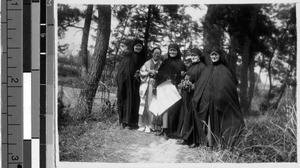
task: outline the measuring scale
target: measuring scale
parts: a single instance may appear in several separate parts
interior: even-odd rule
[[[6,0],[8,1],[2,1],[1,11],[1,23],[2,51],[1,55],[2,63],[1,85],[2,85],[1,91],[2,95],[1,120],[2,128],[1,132],[2,140],[2,168],[23,168],[23,45],[22,40],[23,34],[22,30],[23,28],[22,24],[23,9],[22,2],[18,1]]]

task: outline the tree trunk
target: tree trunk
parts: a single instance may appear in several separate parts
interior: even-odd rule
[[[243,47],[242,61],[241,80],[240,91],[240,95],[241,105],[243,113],[247,113],[249,110],[249,101],[248,82],[248,70],[250,65],[251,59],[255,59],[254,58],[250,58],[250,51],[251,43],[250,36],[253,35],[254,30],[256,26],[257,18],[258,13],[259,9],[258,7],[254,7],[253,11],[252,9],[251,21],[249,24],[248,30]],[[254,72],[254,67],[253,70]]]
[[[97,36],[95,45],[95,49],[92,57],[91,62],[90,70],[87,76],[86,75],[87,86],[82,89],[81,95],[80,99],[83,104],[83,109],[86,113],[86,115],[88,115],[92,112],[92,108],[95,96],[101,76],[103,70],[106,62],[106,56],[108,48],[110,34],[111,30],[110,31],[111,21],[111,6],[109,5],[97,5],[98,13],[98,25]],[[88,116],[84,116],[85,118]]]
[[[249,109],[251,106],[251,104],[255,88],[255,81],[256,83],[255,78],[254,68],[255,66],[254,58],[255,57],[251,56],[249,62],[250,60],[249,69],[249,76],[250,84],[248,92],[248,98],[247,102],[246,109]]]
[[[248,110],[247,108],[248,100],[248,75],[249,57],[249,50],[251,42],[249,38],[247,37],[246,36],[246,40],[243,47],[242,62],[241,76],[240,93],[240,97],[242,110],[245,114]]]
[[[80,50],[79,55],[81,63],[81,77],[84,78],[88,72],[88,42],[90,27],[93,11],[93,5],[88,5],[86,12],[85,21],[84,25],[82,38]]]
[[[218,48],[220,48],[221,47],[223,32],[221,28],[216,24],[211,23],[211,16],[215,13],[216,9],[215,5],[208,5],[207,13],[206,13],[205,17],[205,21],[203,22],[203,26],[204,30],[203,37],[204,48],[203,52],[205,56],[205,60],[207,64],[211,64],[211,60],[209,54],[211,53],[209,53],[212,47],[215,46]]]
[[[292,86],[292,99],[295,103],[296,101],[296,86]]]
[[[230,35],[230,45],[229,56],[228,58],[230,71],[231,71],[235,79],[237,84],[238,84],[238,79],[236,74],[237,62],[238,58],[237,54],[238,48],[238,41],[236,33],[234,33]]]
[[[280,43],[278,43],[282,40],[290,26],[290,24],[287,24],[287,27],[286,27],[281,35],[277,41],[273,50],[272,54],[270,55],[270,59],[268,64],[268,68],[267,71],[268,69],[269,80],[269,84],[268,99],[268,106],[270,106],[270,101],[273,96],[271,95],[273,87],[272,80],[272,66],[271,68],[272,61],[274,57],[275,52],[277,49]]]
[[[272,71],[271,73],[272,69],[271,64],[273,57],[273,55],[271,55],[268,65],[268,69],[267,67],[268,73],[269,84],[268,97],[267,96],[268,100],[267,103],[268,101],[268,107],[270,104],[271,94],[273,86],[272,81]]]
[[[279,90],[280,93],[278,98],[274,104],[273,107],[275,109],[277,109],[280,102],[286,90],[286,85],[287,87],[286,82],[284,82],[284,85],[283,83]]]
[[[233,75],[236,75],[237,60],[237,56],[238,42],[236,34],[232,34],[234,35],[230,35],[230,46],[229,55],[230,57],[228,58],[229,62],[229,65],[232,69],[235,74]]]
[[[146,52],[145,50],[146,57],[147,55],[148,43],[149,39],[150,27],[152,12],[153,5],[149,5],[148,8],[147,20],[146,24],[145,35],[144,34],[145,39],[144,40],[145,46]]]

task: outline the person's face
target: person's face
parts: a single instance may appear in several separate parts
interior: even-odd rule
[[[136,44],[134,47],[134,52],[138,53],[142,51],[142,45],[140,44]]]
[[[161,55],[161,51],[159,49],[155,49],[152,54],[152,57],[156,62],[159,58],[160,60]]]
[[[188,60],[184,60],[184,63],[186,67],[189,67],[192,62],[191,59],[186,59]]]
[[[210,55],[211,59],[213,63],[219,61],[220,56],[217,52],[213,51]]]
[[[170,47],[169,52],[170,57],[176,57],[178,53],[178,52],[175,48],[171,48]]]
[[[200,57],[197,55],[193,53],[191,53],[191,60],[193,63],[198,62],[200,61]]]

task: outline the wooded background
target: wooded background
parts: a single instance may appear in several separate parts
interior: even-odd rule
[[[115,77],[119,62],[127,51],[127,47],[132,39],[139,38],[144,40],[144,44],[148,50],[148,55],[151,48],[158,45],[165,49],[170,42],[174,42],[180,45],[185,58],[190,48],[197,47],[202,49],[206,57],[206,62],[210,65],[209,51],[212,46],[217,46],[223,49],[231,70],[236,76],[239,82],[238,88],[241,105],[244,116],[262,112],[271,109],[276,109],[284,99],[295,101],[296,95],[296,11],[295,4],[277,4],[225,5],[131,5],[84,5],[81,9],[64,4],[58,4],[58,65],[59,85],[81,89],[78,105],[84,112],[85,116],[92,112],[95,96],[99,90],[108,95],[116,93]],[[82,32],[80,51],[77,55],[68,54],[71,42],[63,42],[66,33],[72,28]],[[187,7],[201,10],[206,6],[206,14],[196,22],[186,11]],[[267,72],[268,83],[264,84],[261,80],[261,72]],[[95,45],[89,45],[89,40],[95,40]],[[117,27],[111,29],[113,23]],[[78,23],[84,22],[83,27]],[[259,72],[254,71],[258,68]]]

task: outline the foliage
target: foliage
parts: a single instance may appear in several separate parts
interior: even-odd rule
[[[230,67],[234,69],[241,84],[240,87],[240,95],[242,106],[246,108],[245,111],[247,111],[247,104],[250,105],[252,100],[255,81],[254,66],[259,66],[263,69],[266,68],[269,73],[269,84],[270,82],[269,92],[265,100],[268,107],[273,106],[272,102],[277,103],[278,101],[272,100],[272,94],[277,89],[274,85],[273,81],[278,81],[282,83],[280,87],[290,83],[294,86],[296,82],[295,75],[295,65],[296,59],[295,55],[296,51],[295,16],[295,4],[260,4],[252,5],[208,5],[211,14],[207,14],[206,18],[203,22],[204,27],[210,27],[205,30],[209,33],[210,39],[210,43],[219,36],[216,30],[209,32],[214,26],[221,30],[229,35],[228,40],[221,41],[221,45],[228,53],[227,58],[231,64]],[[238,56],[241,56],[241,63],[237,65]],[[280,94],[285,90],[282,88]],[[227,43],[229,39],[231,43]],[[249,45],[247,47],[247,41]]]
[[[57,23],[58,21],[58,37],[63,38],[64,36],[64,32],[67,31],[68,27],[73,26],[74,26],[82,19],[83,15],[83,14],[80,10],[76,8],[72,8],[68,5],[64,4],[58,4],[57,10],[58,14]]]
[[[57,109],[58,117],[58,130],[61,130],[62,126],[63,126],[70,122],[71,120],[71,116],[69,114],[69,109],[70,107],[66,105],[65,104],[63,100],[64,94],[63,90],[61,90],[63,89],[59,90],[58,95],[58,103],[57,107],[58,111]]]
[[[151,17],[152,19],[150,24],[149,39],[148,43],[151,46],[160,44],[164,41],[166,36],[168,37],[168,41],[185,44],[197,39],[200,35],[201,29],[197,22],[191,20],[191,16],[184,14],[185,9],[188,5],[153,5],[152,10]],[[148,9],[148,5],[115,5],[113,9],[114,13],[114,16],[118,19],[119,23],[113,34],[116,38],[116,41],[111,41],[115,46],[121,42],[122,43],[121,47],[125,47],[130,39],[137,38],[145,38],[145,34],[146,20]],[[128,31],[124,31],[125,28]]]
[[[66,66],[58,66],[58,75],[62,77],[78,77],[76,78],[80,77],[80,72],[77,71],[79,70],[75,67],[74,69],[74,67]]]
[[[232,150],[225,150],[217,148],[213,150],[204,146],[192,149],[183,147],[177,156],[178,163],[245,163],[280,162],[297,162],[297,134],[296,105],[288,102],[280,107],[277,111],[272,111],[260,116],[245,118],[246,127],[241,138]],[[80,122],[75,124],[70,123],[61,127],[59,134],[60,160],[65,161],[110,162],[129,162],[134,159],[129,155],[132,150],[141,147],[145,147],[154,141],[158,141],[161,137],[156,137],[152,134],[146,134],[130,130],[120,130],[117,123],[117,115],[114,113],[106,118],[104,113],[101,120],[90,120],[86,122]]]
[[[181,162],[186,162],[193,163],[197,162],[222,163],[251,163],[274,162],[297,162],[297,135],[296,106],[295,104],[287,103],[280,108],[280,110],[275,111],[270,111],[267,114],[255,117],[252,117],[245,119],[246,123],[246,129],[245,129],[242,137],[239,142],[232,150],[210,149],[203,146],[196,149],[185,149],[178,157]]]

